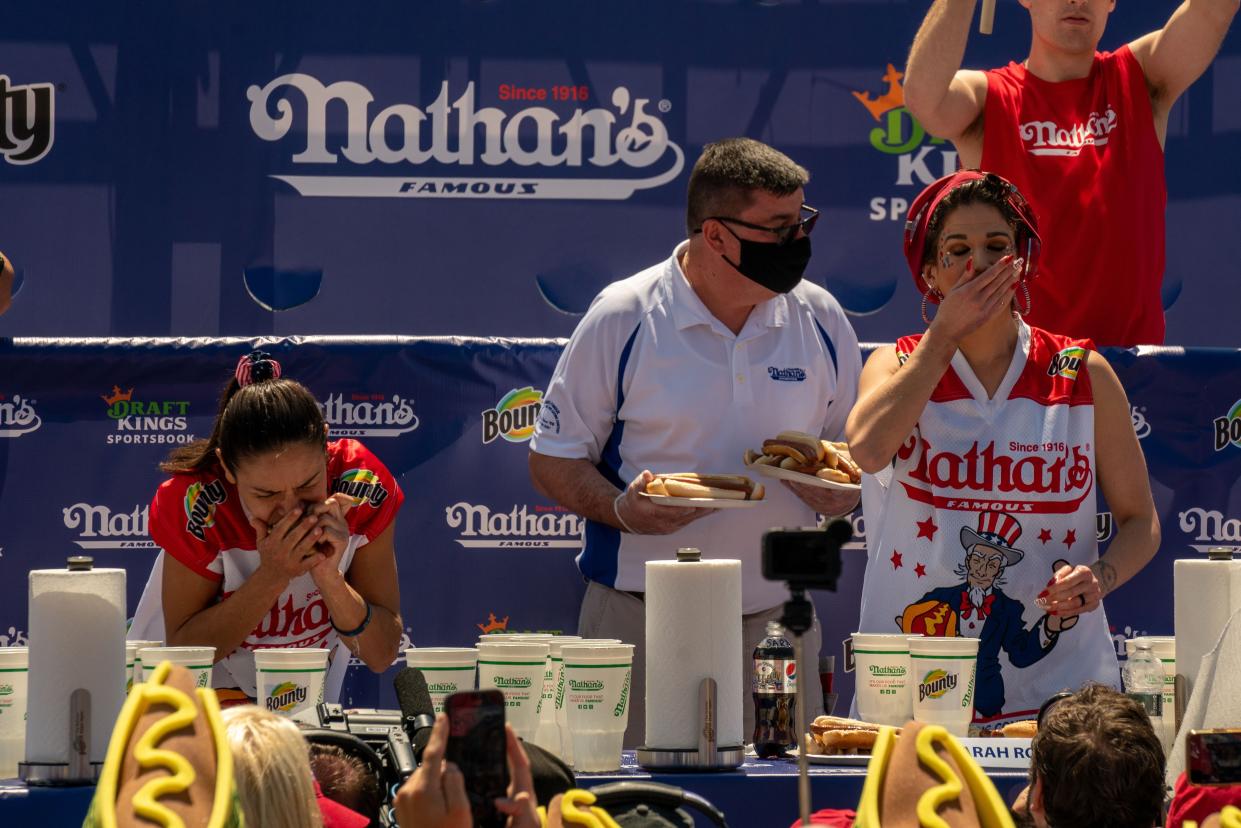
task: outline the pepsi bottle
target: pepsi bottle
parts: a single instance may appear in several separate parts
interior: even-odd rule
[[[756,647],[753,654],[753,668],[752,695],[755,707],[755,726],[753,741],[756,755],[761,758],[774,758],[782,755],[789,749],[798,745],[795,716],[797,669],[794,647],[784,636],[784,631],[778,623],[772,622],[767,625],[767,636]]]

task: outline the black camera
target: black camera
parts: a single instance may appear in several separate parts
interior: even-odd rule
[[[786,582],[792,587],[803,589],[825,589],[834,591],[842,570],[840,548],[852,538],[852,528],[848,521],[837,519],[822,529],[772,529],[764,534],[762,540],[762,572],[765,580]]]

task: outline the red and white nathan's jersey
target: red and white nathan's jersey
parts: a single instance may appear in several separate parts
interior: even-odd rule
[[[1097,560],[1094,398],[1084,360],[1093,343],[1064,337],[1021,324],[1013,360],[995,395],[989,399],[963,355],[957,351],[914,428],[885,472],[863,478],[863,507],[869,551],[859,628],[863,632],[975,637],[981,641],[976,669],[975,720],[985,722],[1030,717],[1050,694],[1091,681],[1117,684],[1117,658],[1102,608],[1082,616],[1065,629],[1036,603],[1058,566],[1090,564]],[[901,338],[895,347],[902,364],[918,345],[918,336]],[[915,669],[910,681],[915,693],[922,678]]]
[[[235,487],[218,470],[210,473],[175,475],[160,485],[151,504],[149,525],[152,538],[169,555],[207,579],[220,582],[220,600],[224,600],[257,570],[259,563],[256,536],[247,519]],[[310,574],[292,580],[265,616],[235,652],[217,664],[213,678],[215,688],[238,687],[252,697],[256,694],[253,651],[265,648],[333,648],[338,641],[324,601]],[[342,439],[327,444],[327,470],[330,493],[343,492],[355,501],[345,516],[351,533],[348,546],[339,563],[340,572],[347,572],[357,550],[381,534],[392,523],[404,496],[390,472],[366,447],[356,440]]]

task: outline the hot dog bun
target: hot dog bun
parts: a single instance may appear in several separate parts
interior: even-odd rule
[[[745,476],[725,474],[670,473],[657,475],[646,486],[646,494],[702,499],[762,500],[765,494],[765,488]]]
[[[780,432],[776,437],[763,442],[761,452],[747,449],[744,454],[745,465],[769,465],[819,478],[836,483],[856,485],[861,482],[861,470],[852,459],[846,443],[824,440],[802,432],[789,430]]]
[[[829,716],[818,716],[810,726],[811,734],[822,750],[823,754],[845,754],[868,753],[872,750],[879,733],[879,726],[872,723],[845,718]]]
[[[1023,720],[1004,725],[1001,729],[1002,735],[1007,738],[1033,738],[1037,732],[1037,720]]]

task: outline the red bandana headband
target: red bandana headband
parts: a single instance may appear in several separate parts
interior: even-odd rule
[[[235,373],[239,386],[243,388],[257,382],[278,378],[282,375],[280,363],[263,351],[255,350],[241,357],[236,366]]]

